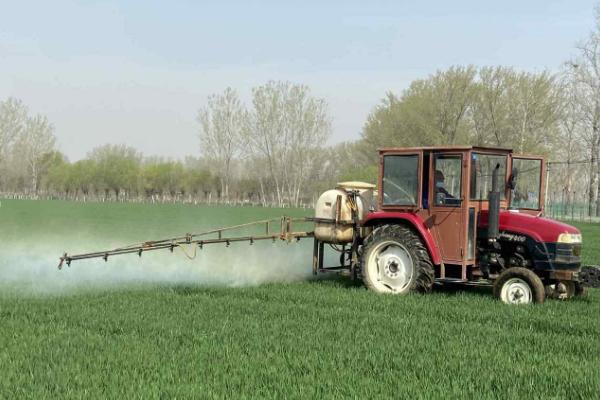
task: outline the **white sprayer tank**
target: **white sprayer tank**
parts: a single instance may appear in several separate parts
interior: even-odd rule
[[[320,219],[335,220],[337,215],[338,223],[326,222],[317,222],[315,225],[314,237],[322,242],[340,244],[348,243],[352,242],[353,235],[352,216],[352,202],[349,198],[349,194],[353,191],[359,192],[356,198],[356,203],[357,213],[359,221],[363,219],[375,206],[375,185],[363,182],[340,182],[334,189],[324,192],[317,201],[315,208],[315,218]]]

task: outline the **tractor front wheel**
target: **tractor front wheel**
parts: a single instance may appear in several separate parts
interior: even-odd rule
[[[511,267],[501,273],[494,283],[493,289],[495,297],[507,304],[520,304],[543,303],[545,299],[545,288],[540,278],[532,271],[528,269],[520,267]]]
[[[427,292],[431,290],[434,280],[434,272],[432,263],[428,253],[419,236],[409,228],[403,225],[383,225],[375,229],[364,241],[361,262],[361,273],[364,284],[369,289],[379,293],[403,294],[411,292]]]

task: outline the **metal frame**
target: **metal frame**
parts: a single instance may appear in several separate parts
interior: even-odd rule
[[[443,255],[439,259],[439,277],[436,281],[467,282],[467,271],[470,266],[472,275],[477,273],[476,257],[471,259],[467,254],[468,240],[468,210],[474,207],[476,219],[482,210],[487,209],[487,200],[480,199],[472,200],[470,194],[471,187],[472,153],[506,156],[507,160],[504,183],[512,172],[514,158],[541,160],[540,183],[540,210],[524,209],[531,212],[543,212],[545,197],[544,189],[547,184],[545,177],[547,169],[544,157],[513,154],[510,149],[466,146],[434,146],[413,148],[388,148],[379,150],[378,211],[384,214],[402,214],[404,219],[421,219],[427,229],[439,211],[460,213],[459,217],[463,231],[459,238],[462,249],[460,261],[453,258],[445,260]],[[103,258],[106,262],[111,255],[136,254],[141,257],[144,252],[163,249],[168,249],[172,252],[177,247],[194,247],[194,258],[197,249],[210,244],[223,244],[227,246],[236,242],[247,242],[251,245],[256,241],[267,240],[288,242],[313,237],[313,253],[312,270],[315,275],[321,272],[333,272],[348,271],[353,279],[358,278],[359,264],[359,249],[362,244],[364,231],[368,225],[369,219],[360,222],[356,208],[352,208],[352,221],[339,221],[339,209],[335,218],[285,217],[257,221],[178,237],[138,243],[109,250],[71,255],[65,253],[60,257],[59,270],[65,264],[70,265],[72,261],[95,258]],[[416,156],[418,161],[417,170],[417,205],[383,205],[383,160],[386,155]],[[461,157],[461,201],[459,207],[448,207],[435,204],[434,162],[438,155],[455,155]],[[294,223],[308,223],[310,222],[327,223],[335,225],[353,226],[352,242],[341,245],[329,245],[340,254],[339,265],[324,268],[325,243],[314,237],[314,231],[297,231],[293,229]],[[461,267],[461,279],[446,277],[446,266]],[[505,199],[501,203],[501,208],[507,208],[510,203],[512,194],[510,190],[505,188]],[[429,154],[428,177],[423,177],[425,153]],[[427,184],[428,208],[423,208],[423,186]],[[249,234],[242,232],[235,236],[234,231],[248,228],[257,230],[256,234]],[[456,229],[449,226],[437,228],[449,234],[456,234]],[[358,192],[348,191],[348,197],[356,202]],[[473,243],[476,247],[477,228],[473,233]],[[278,223],[280,229],[272,230]],[[432,241],[444,239],[431,237]]]
[[[324,267],[324,246],[325,242],[318,240],[315,236],[313,247],[313,258],[312,269],[313,275],[325,272],[336,272],[349,271],[350,277],[355,281],[358,277],[358,273],[359,255],[358,250],[362,240],[360,236],[360,226],[361,222],[358,218],[358,212],[356,208],[351,207],[352,217],[352,222],[347,223],[343,223],[338,220],[338,213],[336,213],[336,218],[331,221],[317,221],[320,222],[329,222],[337,225],[344,224],[351,224],[353,227],[353,237],[349,249],[346,249],[347,244],[342,244],[340,249],[336,248],[334,244],[330,244],[331,248],[340,253],[340,261],[338,266],[330,267]],[[350,191],[348,195],[356,205],[357,191]],[[348,260],[346,260],[346,255],[349,255]]]
[[[163,249],[168,249],[172,252],[177,247],[181,247],[185,245],[197,245],[201,250],[204,245],[223,243],[227,246],[235,242],[248,242],[251,246],[255,241],[268,240],[280,240],[289,242],[303,238],[313,237],[314,231],[293,231],[293,222],[332,222],[321,219],[305,217],[297,218],[285,216],[279,219],[269,219],[216,229],[194,234],[189,234],[179,237],[142,242],[119,248],[109,250],[71,255],[64,253],[57,268],[62,269],[63,264],[70,265],[72,261],[95,258],[101,258],[107,261],[109,256],[134,253],[141,257],[144,252]],[[237,236],[224,236],[224,233],[250,227],[265,226],[264,234]],[[272,229],[272,224],[279,222],[280,229],[276,233]],[[215,234],[217,237],[204,238]]]
[[[510,172],[512,175],[513,163],[514,159],[520,159],[527,160],[540,161],[540,178],[539,197],[539,201],[538,208],[519,208],[525,212],[530,212],[536,215],[540,215],[544,213],[545,207],[546,194],[547,182],[546,180],[547,176],[547,164],[545,158],[541,156],[537,156],[528,154],[516,154],[512,153],[509,158],[510,158]],[[512,192],[513,191],[509,190],[508,204],[512,204]]]
[[[461,276],[462,280],[466,280],[467,274],[467,265],[472,264],[467,261],[466,249],[468,241],[467,234],[468,216],[470,183],[467,169],[470,164],[470,152],[465,150],[447,149],[436,149],[429,151],[430,159],[430,164],[428,181],[429,189],[429,216],[444,214],[448,216],[451,214],[458,214],[457,217],[460,222],[460,228],[462,231],[457,232],[452,229],[449,233],[459,234],[460,260],[448,259],[444,253],[443,248],[439,243],[438,246],[442,255],[443,262],[440,269],[440,278],[446,278],[446,265],[459,265],[461,268]],[[438,156],[456,156],[460,158],[460,177],[461,181],[460,194],[460,205],[451,207],[449,206],[435,204],[435,161]],[[437,231],[437,239],[441,240],[440,231],[445,231],[452,228],[445,227],[445,229],[439,228]]]
[[[460,221],[464,229],[460,236],[460,242],[463,249],[461,260],[447,259],[442,255],[440,264],[438,266],[441,279],[446,276],[447,267],[451,265],[461,268],[461,281],[468,280],[468,267],[476,267],[477,259],[468,255],[467,248],[469,239],[468,224],[468,209],[474,208],[476,222],[480,211],[488,210],[488,199],[471,199],[470,190],[472,165],[471,160],[473,153],[506,157],[506,169],[501,179],[505,183],[512,172],[513,158],[523,158],[541,160],[542,166],[540,181],[540,204],[542,208],[545,200],[543,190],[546,184],[544,175],[546,171],[546,166],[543,157],[528,155],[518,155],[513,153],[511,149],[473,146],[431,146],[429,147],[395,148],[387,148],[379,149],[379,165],[378,188],[381,192],[383,185],[383,157],[389,155],[417,155],[419,162],[417,170],[418,178],[418,202],[416,206],[404,206],[384,205],[380,195],[378,209],[383,212],[404,212],[412,214],[422,219],[426,225],[431,224],[436,214],[441,210],[445,212],[450,208],[436,205],[434,200],[434,159],[436,154],[457,155],[462,156],[462,184],[460,196],[462,200],[460,206],[453,209],[460,209],[461,214]],[[429,175],[425,181],[428,185],[428,209],[423,209],[423,177],[425,153],[429,153]],[[500,201],[502,210],[508,208],[511,200],[511,191],[503,186],[504,199]],[[477,230],[474,228],[472,242],[476,247]],[[534,212],[539,214],[541,210],[529,210],[523,209],[524,212]],[[442,228],[444,233],[448,228]],[[435,238],[436,242],[441,239]]]
[[[393,149],[383,149],[379,150],[378,189],[380,193],[378,197],[378,209],[382,210],[391,211],[405,210],[414,211],[419,211],[422,207],[422,182],[418,178],[416,205],[413,206],[409,205],[383,205],[383,181],[384,165],[383,161],[385,156],[393,155],[406,156],[417,156],[418,161],[417,172],[417,177],[421,177],[423,169],[423,151],[417,148],[397,149]]]

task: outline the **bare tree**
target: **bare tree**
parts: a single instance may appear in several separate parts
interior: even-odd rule
[[[514,83],[514,74],[511,69],[503,67],[484,67],[479,72],[479,79],[470,117],[474,132],[473,137],[476,144],[481,145],[501,145],[507,135],[506,131],[510,125],[509,119],[508,102],[508,90]]]
[[[319,149],[325,146],[330,132],[330,122],[325,101],[311,96],[308,86],[300,85],[293,85],[288,82],[271,82],[253,90],[253,110],[251,114],[249,131],[250,147],[254,156],[265,159],[268,167],[268,174],[274,187],[277,202],[280,206],[287,203],[298,206],[303,189],[315,168],[319,168]]]
[[[6,185],[7,175],[15,171],[9,171],[9,165],[8,161],[12,156],[12,148],[16,140],[24,131],[27,118],[27,109],[20,100],[13,98],[8,98],[7,100],[0,102],[0,183],[3,187]]]
[[[582,145],[581,136],[582,122],[581,109],[578,104],[577,94],[575,88],[573,87],[574,83],[567,74],[561,81],[559,88],[562,94],[562,104],[559,122],[559,133],[557,143],[552,150],[555,158],[562,161],[548,166],[553,177],[546,185],[552,186],[548,190],[559,189],[564,199],[563,204],[564,208],[568,209],[570,204],[573,200],[574,193],[576,185],[575,176],[577,172],[578,163],[584,150]]]
[[[312,97],[307,86],[299,85],[290,86],[286,102],[285,135],[289,144],[288,151],[288,162],[284,164],[285,180],[288,198],[293,206],[298,206],[302,189],[306,186],[307,180],[311,175],[321,164],[319,153],[326,145],[326,141],[330,133],[330,122],[327,112],[327,106],[324,100]]]
[[[590,177],[588,188],[588,211],[591,216],[596,204],[596,214],[600,214],[600,199],[598,195],[600,167],[598,160],[600,148],[600,6],[596,10],[596,26],[585,41],[577,46],[579,55],[566,64],[567,70],[572,81],[577,101],[581,111],[582,121],[586,127],[583,132],[583,139],[587,145],[590,159],[590,167],[589,171]]]
[[[546,153],[550,150],[558,131],[558,123],[562,102],[558,86],[555,81],[555,77],[546,71],[538,73],[521,72],[517,74],[515,86],[509,92],[509,107],[511,119],[511,133],[508,140],[518,152],[537,152]]]
[[[463,67],[455,66],[445,71],[439,72],[430,78],[431,90],[432,98],[435,109],[433,117],[438,129],[440,133],[447,143],[454,144],[457,140],[466,139],[460,135],[461,127],[464,121],[464,117],[472,103],[475,92],[475,87],[474,82],[477,72],[476,68],[472,66]]]
[[[266,159],[268,175],[274,188],[277,204],[281,205],[283,201],[282,179],[281,171],[285,141],[283,136],[285,121],[283,98],[288,85],[281,82],[270,82],[263,86],[253,89],[253,109],[250,115],[248,132],[251,151],[256,158],[262,158]]]
[[[0,102],[0,154],[5,154],[9,146],[13,144],[15,140],[24,130],[27,117],[27,109],[20,100],[13,98],[8,98],[6,101]]]
[[[226,201],[229,197],[233,161],[244,154],[247,135],[243,134],[247,125],[246,120],[247,114],[235,91],[228,87],[223,94],[210,96],[208,100],[208,106],[200,110],[197,118],[201,128],[200,136],[202,153],[211,163],[214,173],[219,177],[222,195]]]
[[[55,130],[46,117],[41,115],[37,115],[26,119],[25,126],[16,139],[15,148],[15,155],[25,166],[25,171],[30,183],[29,187],[33,194],[37,194],[41,175],[44,170],[47,166],[48,159],[46,155],[53,152],[56,139],[53,132]]]

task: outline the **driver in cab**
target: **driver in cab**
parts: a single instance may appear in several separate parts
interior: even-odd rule
[[[441,170],[436,170],[434,178],[435,178],[435,195],[434,200],[436,205],[459,205],[459,200],[446,190],[445,185],[445,179],[444,175]]]

